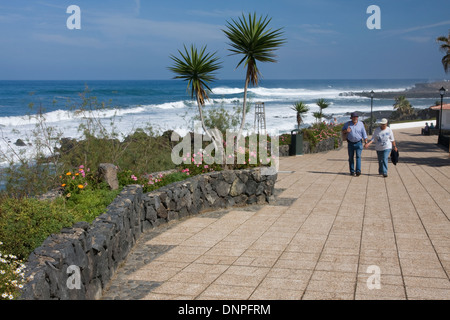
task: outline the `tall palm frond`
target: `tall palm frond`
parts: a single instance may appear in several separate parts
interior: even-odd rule
[[[303,115],[309,111],[309,108],[304,102],[300,101],[296,103],[290,108],[295,111],[296,111],[298,129],[300,129],[300,126],[303,120]]]
[[[208,90],[210,93],[209,83],[215,80],[217,80],[214,74],[217,70],[221,68],[221,63],[215,53],[206,53],[206,46],[198,50],[195,45],[191,45],[190,50],[184,45],[184,52],[178,50],[181,57],[177,57],[173,55],[169,56],[175,64],[167,69],[177,74],[173,79],[180,79],[188,81],[187,90],[190,90],[191,98],[196,98],[201,123],[203,129],[209,138],[212,138],[216,151],[223,147],[222,146],[221,136],[215,134],[215,130],[208,130],[205,125],[205,121],[203,115],[203,108],[205,101],[209,99]]]
[[[178,50],[181,58],[172,55],[169,57],[173,60],[174,65],[168,69],[178,75],[173,78],[185,80],[188,82],[187,89],[191,91],[191,98],[196,98],[201,107],[204,105],[205,101],[209,99],[208,91],[212,91],[209,87],[209,83],[217,80],[214,74],[217,70],[221,68],[221,64],[218,57],[215,55],[218,53],[206,53],[206,46],[205,46],[199,50],[194,45],[190,45],[190,50],[184,45],[184,52]]]
[[[450,69],[450,29],[448,37],[442,36],[438,37],[436,40],[438,43],[441,42],[440,46],[440,50],[444,52],[445,54],[446,55],[442,58],[442,62],[444,69],[447,74]]]
[[[277,62],[274,52],[286,41],[280,37],[283,35],[282,28],[273,30],[267,26],[271,23],[271,18],[261,16],[258,18],[255,12],[253,15],[249,14],[247,18],[244,14],[236,20],[232,19],[226,22],[226,29],[222,30],[229,40],[231,55],[242,55],[242,58],[237,65],[236,69],[243,64],[247,69],[244,90],[244,96],[242,118],[241,125],[238,136],[239,138],[245,123],[247,92],[248,86],[250,82],[255,86],[257,86],[261,75],[256,62]]]
[[[279,38],[283,35],[282,28],[274,30],[268,28],[268,24],[272,21],[267,16],[263,19],[262,15],[258,20],[255,12],[253,15],[249,14],[248,19],[243,15],[237,20],[233,19],[226,23],[227,30],[223,30],[230,42],[231,49],[232,55],[243,55],[236,68],[243,64],[247,67],[247,77],[253,85],[257,86],[258,84],[260,73],[256,63],[257,61],[264,62],[276,62],[274,51],[285,43],[285,39]]]
[[[320,113],[323,117],[323,109],[327,108],[329,105],[328,101],[327,103],[323,98],[316,100],[316,104],[319,106],[320,110]]]
[[[395,102],[393,106],[400,114],[409,115],[413,113],[413,110],[412,106],[405,96],[400,96],[395,98]]]

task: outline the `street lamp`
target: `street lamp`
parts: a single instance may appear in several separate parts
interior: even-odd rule
[[[373,89],[370,93],[371,99],[371,110],[370,125],[369,134],[372,135],[373,118],[373,101],[374,93]]]
[[[441,136],[442,128],[442,120],[443,102],[443,97],[445,94],[446,89],[443,87],[442,86],[439,90],[439,91],[441,98],[441,105],[439,119],[439,136]]]

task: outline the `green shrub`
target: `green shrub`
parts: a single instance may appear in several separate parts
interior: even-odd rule
[[[59,232],[62,228],[71,226],[74,222],[75,218],[71,213],[64,210],[57,203],[48,201],[41,201],[31,198],[5,198],[0,201],[0,238],[3,242],[5,251],[24,259],[28,258],[29,254],[45,240],[50,234]]]
[[[120,190],[96,189],[97,190],[90,189],[86,189],[81,192],[71,193],[70,197],[62,198],[56,200],[56,204],[65,209],[68,215],[73,216],[75,221],[85,221],[90,223],[97,217],[105,212],[108,205],[112,203],[117,195],[120,193]]]

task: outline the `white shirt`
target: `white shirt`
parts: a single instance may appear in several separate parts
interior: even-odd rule
[[[389,149],[392,149],[392,142],[395,141],[394,136],[392,130],[388,127],[382,131],[380,127],[379,127],[374,130],[374,132],[372,136],[372,140],[374,140],[375,146],[375,150],[377,151],[381,151]]]

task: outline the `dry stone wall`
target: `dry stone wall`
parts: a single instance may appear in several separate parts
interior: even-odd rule
[[[260,168],[234,171],[229,170],[205,174],[166,186],[150,193],[144,194],[140,185],[128,185],[108,207],[106,213],[96,218],[91,224],[81,222],[47,238],[42,245],[31,254],[26,265],[27,276],[33,278],[25,285],[21,299],[25,300],[50,299],[75,299],[80,300],[101,298],[103,291],[142,233],[169,221],[197,214],[205,211],[228,207],[267,203],[273,198],[276,175],[263,175]]]

